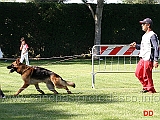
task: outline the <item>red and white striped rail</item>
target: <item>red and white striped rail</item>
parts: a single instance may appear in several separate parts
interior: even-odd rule
[[[129,46],[125,45],[120,45],[122,46],[118,45],[110,45],[106,46],[100,46],[100,55],[113,55],[117,56],[126,55],[138,56],[139,54],[139,50],[136,50],[135,47],[131,47],[128,45]]]

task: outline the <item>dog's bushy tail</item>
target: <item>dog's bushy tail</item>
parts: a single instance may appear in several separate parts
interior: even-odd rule
[[[66,81],[67,85],[72,87],[75,88],[75,83],[68,81]]]

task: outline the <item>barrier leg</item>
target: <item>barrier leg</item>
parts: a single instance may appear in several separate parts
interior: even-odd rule
[[[94,52],[92,47],[92,88],[96,87],[94,86],[95,82],[95,78],[94,67],[94,53],[93,55]]]
[[[120,65],[119,61],[119,57],[118,55],[118,59],[117,68],[117,72],[119,69],[119,63]]]
[[[92,88],[95,88],[95,75],[96,74],[92,73]]]
[[[105,59],[105,66],[104,70],[106,70],[106,56]]]

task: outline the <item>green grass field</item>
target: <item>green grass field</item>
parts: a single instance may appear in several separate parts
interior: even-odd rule
[[[41,95],[35,90],[34,86],[30,86],[22,92],[19,96],[15,97],[13,95],[23,84],[23,82],[20,75],[15,72],[9,75],[9,70],[5,67],[11,64],[12,61],[8,61],[0,60],[0,81],[1,87],[6,96],[6,99],[0,99],[0,119],[3,120],[160,120],[160,83],[159,79],[160,77],[159,73],[153,73],[153,77],[155,86],[157,93],[153,94],[147,93],[140,93],[141,85],[133,73],[116,73],[96,74],[96,80],[95,89],[91,88],[91,73],[92,71],[91,60],[83,60],[79,59],[77,60],[55,63],[51,60],[40,60],[30,61],[31,65],[40,66],[51,70],[58,74],[65,79],[76,83],[76,88],[69,88],[74,94],[67,94],[66,90],[59,89],[55,89],[60,93],[57,95],[53,95],[51,91],[48,90],[44,83],[39,84],[41,88],[47,95]],[[149,110],[153,111],[153,116],[144,116],[143,111],[145,110]],[[97,65],[94,67],[98,67]]]

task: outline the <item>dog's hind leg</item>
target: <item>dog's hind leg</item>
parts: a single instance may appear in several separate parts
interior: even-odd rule
[[[47,88],[51,91],[55,93],[53,94],[58,94],[58,93],[55,89],[54,84],[50,81],[49,80],[46,84]]]
[[[35,86],[36,90],[42,94],[45,94],[40,88],[38,84],[35,84]]]
[[[16,94],[13,95],[16,96],[20,93],[26,88],[30,85],[28,84],[23,83],[25,84],[18,90]]]
[[[64,86],[64,88],[67,92],[68,94],[72,94],[72,93],[68,88],[67,86]]]

